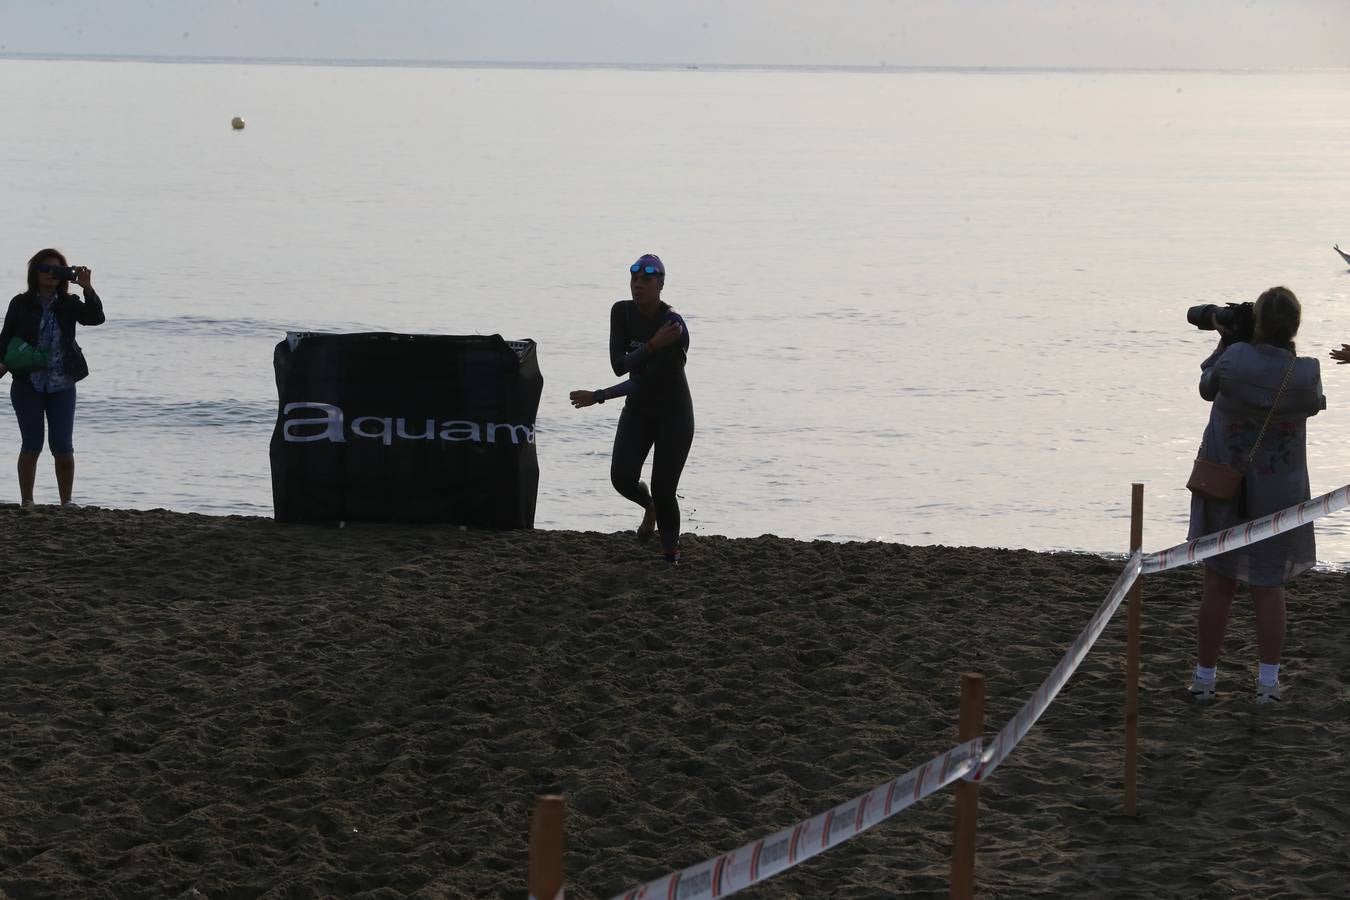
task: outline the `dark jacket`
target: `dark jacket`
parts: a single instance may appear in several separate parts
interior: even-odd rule
[[[81,349],[75,339],[75,324],[94,326],[102,324],[105,320],[102,302],[94,290],[89,290],[83,300],[74,294],[58,295],[55,301],[55,311],[61,336],[65,376],[73,381],[79,381],[89,374],[88,366]],[[14,335],[21,337],[30,344],[38,345],[42,315],[41,300],[30,291],[14,297],[9,304],[0,333],[0,360]]]

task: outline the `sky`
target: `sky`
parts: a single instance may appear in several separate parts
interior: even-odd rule
[[[1350,0],[0,0],[0,55],[53,54],[471,62],[804,65],[1264,69],[1350,67]]]

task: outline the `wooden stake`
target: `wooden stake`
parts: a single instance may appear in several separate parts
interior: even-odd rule
[[[978,786],[976,782],[961,780],[955,787],[953,843],[950,885],[950,897],[954,900],[968,900],[974,894],[974,870],[978,808]],[[983,735],[984,726],[984,682],[982,674],[964,672],[961,677],[961,700],[958,736],[960,741],[964,742]]]
[[[564,818],[564,798],[556,795],[538,796],[530,828],[529,875],[528,887],[530,900],[556,900],[563,897],[563,868],[562,861]]]
[[[1124,814],[1136,816],[1139,710],[1140,636],[1142,607],[1142,574],[1134,583],[1128,594],[1127,652],[1126,659],[1124,807]],[[1143,521],[1143,485],[1135,482],[1132,486],[1130,548],[1131,555],[1142,547]]]

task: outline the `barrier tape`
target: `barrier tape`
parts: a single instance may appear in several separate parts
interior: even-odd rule
[[[1073,675],[1140,575],[1164,571],[1258,542],[1350,506],[1350,484],[1268,516],[1150,554],[1133,553],[1102,604],[1040,687],[998,734],[986,750],[980,737],[959,745],[907,773],[830,810],[716,858],[661,877],[612,898],[618,900],[716,900],[770,878],[873,827],[959,779],[978,782],[989,776],[1013,751]]]
[[[1081,663],[1130,589],[1141,574],[1142,555],[1137,550],[1131,556],[1106,598],[1055,668],[1030,699],[996,736],[992,744],[983,752],[980,765],[966,776],[967,780],[980,781],[994,771],[1010,754],[1044,712]]]
[[[1343,509],[1350,504],[1350,484],[1273,514],[1189,541],[1144,557],[1142,574],[1151,574],[1175,568],[1249,545],[1307,524],[1316,519]]]
[[[749,886],[768,879],[871,828],[966,775],[979,763],[983,739],[977,738],[954,747],[926,763],[843,804],[721,856],[664,876],[611,898],[617,900],[697,900],[726,897]]]
[[[992,772],[1012,751],[1066,683],[1099,636],[1140,573],[1142,555],[1137,552],[1132,555],[1103,603],[1043,684],[995,739],[995,743],[986,751],[980,738],[965,742],[905,774],[828,811],[721,856],[666,875],[612,898],[618,900],[715,900],[772,877],[863,832],[961,778],[977,781]]]

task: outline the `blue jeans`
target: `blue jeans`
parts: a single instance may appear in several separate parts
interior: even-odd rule
[[[76,389],[74,385],[54,393],[39,392],[33,387],[27,374],[12,378],[10,393],[21,435],[21,454],[40,455],[44,445],[44,415],[53,456],[73,456],[73,427],[76,402]]]

